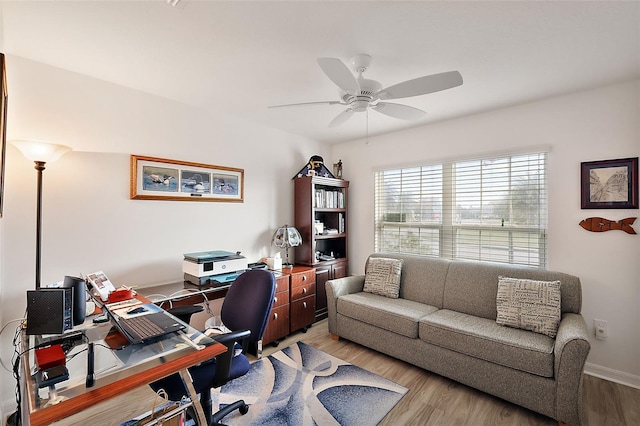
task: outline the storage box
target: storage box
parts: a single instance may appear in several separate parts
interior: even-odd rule
[[[37,349],[35,351],[36,364],[40,370],[46,370],[56,366],[64,366],[66,363],[66,356],[60,344],[56,344],[51,346]]]
[[[267,260],[266,262],[269,269],[274,270],[278,270],[282,269],[282,258],[278,257],[271,257],[266,259]]]

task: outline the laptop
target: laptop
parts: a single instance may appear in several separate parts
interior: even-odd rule
[[[139,301],[135,301],[128,303],[104,304],[105,310],[110,317],[117,328],[127,339],[132,344],[147,343],[155,341],[164,336],[171,333],[175,333],[186,329],[187,325],[166,311],[152,303],[143,303]]]

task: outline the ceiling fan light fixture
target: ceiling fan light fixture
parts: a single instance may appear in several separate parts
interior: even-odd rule
[[[408,105],[382,102],[389,99],[396,99],[423,95],[463,85],[463,79],[458,71],[452,71],[429,75],[412,79],[383,88],[378,81],[363,78],[363,74],[368,68],[372,60],[371,56],[364,54],[352,56],[350,62],[357,76],[339,59],[323,57],[316,60],[327,77],[341,89],[340,101],[310,102],[275,106],[289,106],[323,104],[328,105],[337,104],[349,106],[330,122],[329,127],[335,127],[341,125],[357,112],[367,112],[370,108],[390,117],[406,120],[420,120],[426,115],[425,111]]]
[[[366,71],[370,65],[372,60],[372,56],[365,54],[357,54],[350,59],[350,63],[353,67],[354,71],[358,73],[362,73]]]

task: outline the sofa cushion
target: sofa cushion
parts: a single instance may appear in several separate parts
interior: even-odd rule
[[[400,292],[399,297],[404,299],[422,303],[442,309],[445,280],[449,266],[452,261],[440,258],[430,258],[423,255],[417,255],[386,253],[374,253],[368,259],[368,263],[371,259],[382,257],[403,260],[400,287]],[[427,281],[425,277],[429,278]]]
[[[421,318],[436,311],[437,308],[427,305],[403,299],[392,299],[382,296],[363,292],[340,296],[337,301],[337,313],[396,333],[407,337],[418,338],[418,323]]]
[[[445,309],[433,313],[420,320],[419,331],[420,338],[426,342],[464,354],[512,368],[544,377],[553,377],[554,365],[554,358],[553,354],[554,340],[548,336],[523,330],[499,326],[495,321]]]
[[[497,307],[497,314],[496,323],[544,334],[552,338],[556,336],[560,320],[561,300],[560,281],[543,281],[511,278],[500,276],[498,282],[498,288],[496,301]]]
[[[446,276],[446,281],[442,308],[490,319],[495,320],[497,316],[496,299],[499,276],[546,281],[553,281],[558,280],[562,282],[561,293],[562,313],[580,313],[581,305],[581,285],[578,277],[557,272],[521,267],[513,265],[504,265],[482,262],[456,261],[451,263]]]
[[[403,259],[377,258],[373,258],[368,261],[366,268],[364,287],[364,292],[376,294],[391,298],[398,298],[399,294],[401,274]]]

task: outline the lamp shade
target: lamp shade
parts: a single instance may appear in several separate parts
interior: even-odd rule
[[[296,228],[288,225],[284,225],[276,230],[273,236],[272,241],[273,245],[277,247],[284,248],[296,247],[302,244],[302,238],[300,234]]]
[[[71,148],[67,146],[34,140],[19,139],[17,140],[12,140],[11,143],[18,148],[27,159],[38,162],[45,162],[45,163],[54,161],[67,152],[71,150]]]

